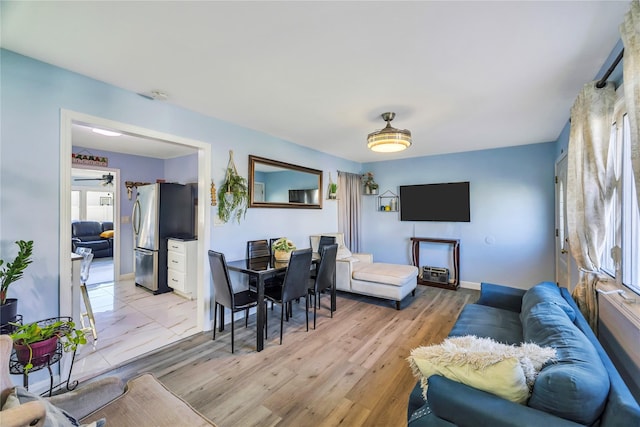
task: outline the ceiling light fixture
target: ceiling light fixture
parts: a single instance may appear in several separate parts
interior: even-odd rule
[[[411,133],[409,130],[402,130],[391,127],[390,123],[395,117],[395,112],[387,112],[380,115],[387,123],[386,127],[378,131],[370,133],[367,138],[367,145],[370,150],[377,152],[383,152],[388,153],[401,151],[406,149],[412,144]]]
[[[121,133],[107,130],[98,128],[92,128],[92,130],[95,134],[96,133],[106,136],[113,136],[113,137],[122,135]]]

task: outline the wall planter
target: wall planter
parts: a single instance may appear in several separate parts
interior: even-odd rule
[[[226,171],[225,178],[218,191],[217,205],[218,207],[218,215],[221,221],[228,222],[231,218],[235,218],[239,222],[245,216],[248,205],[248,189],[247,180],[238,174],[233,158],[233,151],[230,150],[230,156]]]

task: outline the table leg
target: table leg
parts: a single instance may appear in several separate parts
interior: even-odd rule
[[[256,340],[257,338],[256,346],[258,353],[264,349],[264,321],[267,314],[265,309],[264,298],[264,276],[259,274],[257,284],[257,299],[258,303],[257,308],[257,329]]]

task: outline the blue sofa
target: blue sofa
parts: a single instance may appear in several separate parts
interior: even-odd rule
[[[102,222],[94,221],[73,221],[71,225],[72,237],[72,251],[75,252],[78,247],[91,248],[94,258],[113,257],[113,237],[101,237],[101,233],[106,231],[113,230],[113,222],[109,221]]]
[[[640,426],[640,408],[574,302],[567,290],[549,282],[543,282],[526,291],[505,286],[482,283],[480,300],[464,307],[449,336],[474,335],[493,339],[499,342],[516,345],[526,341],[556,348],[557,360],[544,366],[537,377],[530,397],[525,406],[437,375],[428,378],[427,402],[423,399],[419,381],[410,396],[408,406],[408,426],[472,426],[511,427],[592,426],[606,427]]]

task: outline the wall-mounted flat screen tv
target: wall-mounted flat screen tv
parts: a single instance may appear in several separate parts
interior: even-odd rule
[[[400,186],[400,215],[401,221],[430,221],[453,222],[470,222],[470,182],[458,182],[456,183],[444,183]]]

